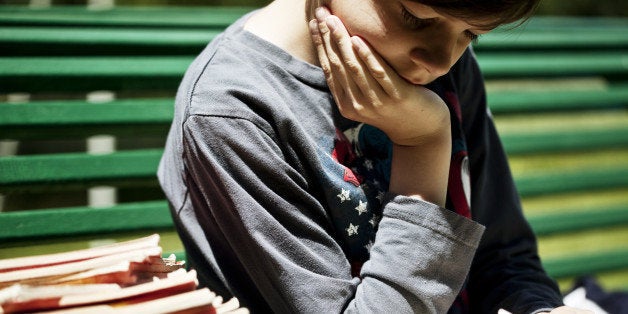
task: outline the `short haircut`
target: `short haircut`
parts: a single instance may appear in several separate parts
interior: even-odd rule
[[[472,25],[482,28],[491,29],[504,24],[508,24],[516,22],[522,23],[534,14],[541,0],[411,0],[422,4],[427,5],[440,12],[466,21]]]

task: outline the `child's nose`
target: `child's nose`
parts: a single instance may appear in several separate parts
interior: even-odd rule
[[[441,76],[449,72],[450,68],[455,63],[457,39],[454,35],[446,32],[442,32],[431,37],[428,44],[411,50],[410,57],[415,63],[423,67],[434,76]]]

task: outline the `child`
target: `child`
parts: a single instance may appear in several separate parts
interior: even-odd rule
[[[364,0],[276,0],[268,6],[242,18],[209,44],[187,71],[177,94],[175,116],[158,174],[187,254],[189,265],[198,271],[201,284],[226,297],[234,295],[253,312],[306,313],[335,313],[340,312],[495,313],[500,307],[514,313],[540,313],[563,305],[556,285],[544,272],[537,256],[535,239],[523,217],[505,156],[487,111],[482,79],[469,44],[480,35],[499,25],[527,17],[537,4],[531,0],[494,1]],[[551,313],[570,310],[563,307]]]

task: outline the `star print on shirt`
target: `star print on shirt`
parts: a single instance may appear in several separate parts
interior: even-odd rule
[[[358,213],[358,215],[360,215],[367,212],[367,204],[366,202],[362,202],[362,200],[359,200],[359,204],[355,209]]]
[[[341,203],[345,202],[343,201],[351,200],[350,197],[350,191],[343,188],[340,194],[337,195],[337,197],[339,197]]]
[[[352,265],[356,265],[354,274],[358,275],[361,264],[369,259],[369,242],[374,242],[379,219],[371,220],[374,214],[381,216],[383,203],[386,199],[385,194],[388,185],[389,169],[388,154],[370,149],[364,152],[369,154],[364,155],[358,152],[359,142],[351,142],[341,130],[337,129],[332,143],[327,137],[321,145],[320,155],[325,167],[324,171],[320,173],[323,191],[327,201],[326,205],[338,236],[339,243]],[[374,135],[378,136],[384,134],[377,131]],[[369,140],[358,135],[354,134],[362,140]],[[374,141],[378,142],[382,139],[377,137]]]
[[[359,225],[354,225],[351,223],[350,223],[348,228],[346,229],[348,236],[357,235],[358,233],[358,229]]]

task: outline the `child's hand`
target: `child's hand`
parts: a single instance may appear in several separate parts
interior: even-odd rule
[[[435,136],[450,128],[449,112],[445,104],[439,96],[424,87],[411,84],[402,78],[377,54],[360,38],[356,36],[351,37],[339,18],[330,14],[326,8],[319,8],[316,12],[317,19],[310,21],[310,29],[313,41],[316,47],[320,63],[340,112],[346,118],[372,125],[384,131],[395,144],[405,146],[416,146],[428,142]]]

